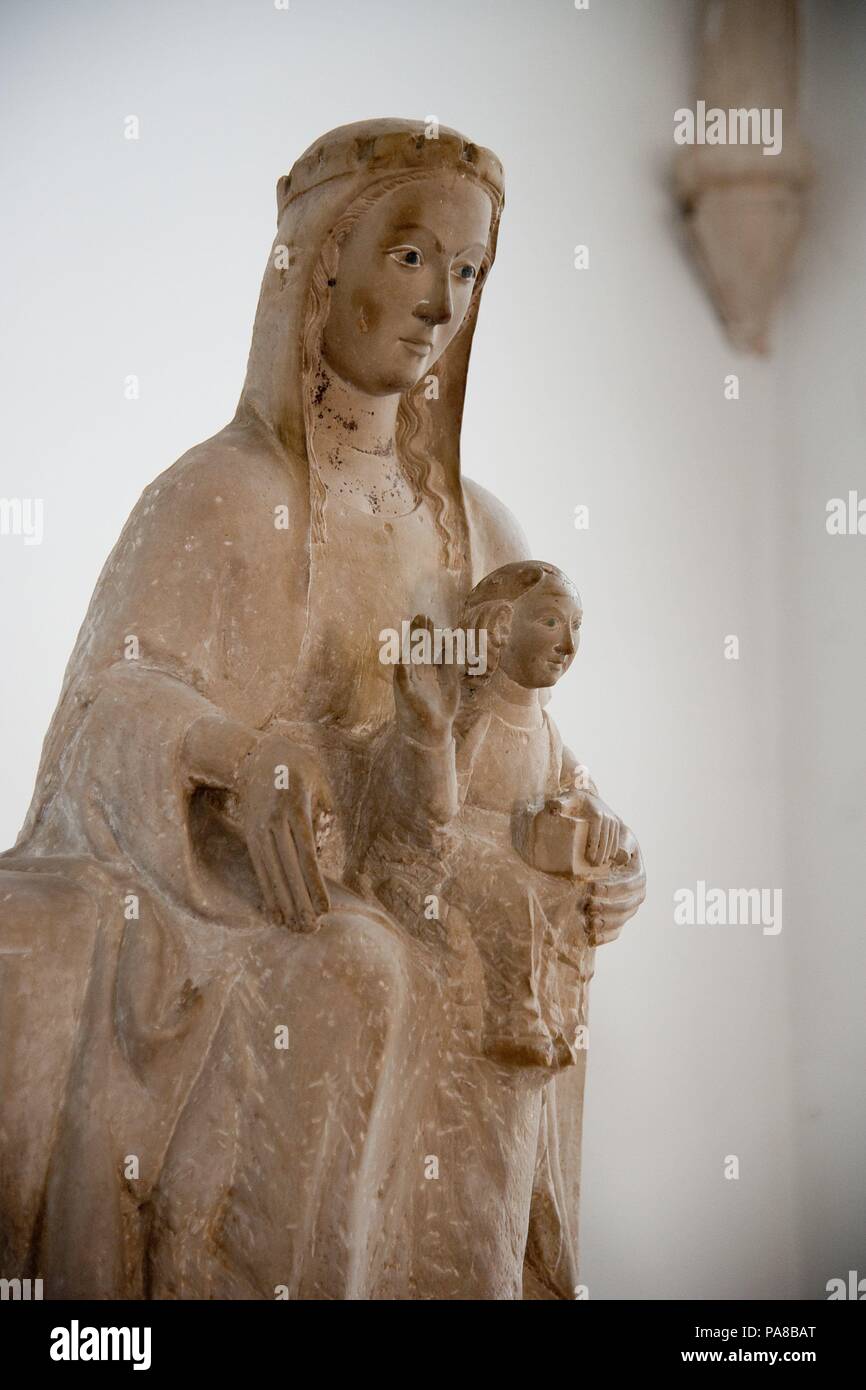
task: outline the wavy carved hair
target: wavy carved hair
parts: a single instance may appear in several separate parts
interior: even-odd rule
[[[330,289],[336,279],[341,247],[358,220],[384,195],[399,187],[431,176],[429,170],[413,170],[381,179],[349,206],[327,236],[314,271],[303,330],[303,403],[307,451],[310,467],[311,529],[314,543],[326,540],[324,504],[326,494],[313,447],[313,412],[314,394],[322,365],[322,341],[330,307]],[[445,484],[430,451],[428,414],[425,410],[424,380],[401,396],[396,421],[396,442],[399,458],[413,486],[432,506],[435,526],[441,541],[447,569],[457,573],[469,562],[468,527],[459,483],[456,493]],[[488,242],[463,323],[452,341],[456,341],[473,319],[479,291],[490,266],[490,246]],[[482,183],[492,200],[495,216],[499,199]]]

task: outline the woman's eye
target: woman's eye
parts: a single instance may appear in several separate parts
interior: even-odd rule
[[[423,265],[423,256],[417,248],[407,247],[398,247],[388,254],[400,264],[414,268]]]
[[[464,264],[456,268],[456,273],[459,278],[469,281],[475,280],[477,274],[477,270],[472,264]]]

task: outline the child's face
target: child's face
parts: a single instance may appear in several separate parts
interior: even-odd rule
[[[576,591],[566,592],[553,580],[546,580],[514,601],[510,634],[500,656],[499,664],[505,675],[524,688],[544,688],[553,686],[570,666],[579,645],[582,608]]]

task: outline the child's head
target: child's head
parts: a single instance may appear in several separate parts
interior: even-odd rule
[[[540,561],[521,561],[504,566],[484,577],[469,595],[464,605],[462,626],[467,629],[486,629],[489,677],[498,666],[506,676],[524,688],[543,688],[553,686],[570,665],[579,644],[582,607],[579,593],[571,581],[555,566]]]

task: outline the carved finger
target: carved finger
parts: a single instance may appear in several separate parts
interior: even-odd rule
[[[605,814],[601,839],[600,863],[607,863],[610,857],[610,850],[613,826],[611,817]]]
[[[630,860],[638,851],[638,846],[635,838],[629,828],[620,821],[620,830],[619,845]]]
[[[642,901],[645,894],[646,885],[642,878],[636,881],[632,878],[627,878],[621,883],[616,875],[604,885],[604,901],[609,904],[636,902]]]
[[[437,682],[441,698],[447,705],[456,707],[459,698],[460,688],[460,672],[456,664],[448,663],[444,661],[435,667]]]
[[[597,942],[604,928],[604,916],[600,913],[596,912],[591,914],[587,918],[587,926],[591,939],[595,942]]]
[[[330,897],[319,868],[315,839],[315,834],[310,817],[306,814],[290,816],[289,827],[297,859],[310,902],[312,912],[316,918],[330,910]]]
[[[603,910],[603,901],[599,893],[597,885],[593,885],[588,894],[584,906],[584,912],[588,917]]]
[[[305,931],[314,931],[317,924],[316,914],[302,874],[292,834],[288,824],[284,822],[271,831],[282,869],[294,904],[297,923]]]
[[[278,902],[278,918],[286,926],[294,926],[296,918],[296,909],[282,865],[282,861],[274,838],[273,831],[269,829],[266,834],[262,854],[269,873],[270,881]]]
[[[591,813],[589,820],[589,829],[587,839],[586,856],[590,864],[594,866],[598,865],[602,823],[602,817],[595,813]]]
[[[617,817],[612,818],[611,840],[609,853],[611,862],[615,863],[619,849],[620,839],[620,823]]]
[[[248,851],[264,900],[267,915],[276,919],[281,920],[281,912],[280,907],[263,854],[255,842],[249,842]]]
[[[610,925],[615,925],[618,930],[632,917],[641,905],[641,899],[636,898],[629,901],[605,904],[604,915],[606,922]]]
[[[436,667],[426,663],[421,663],[413,669],[413,679],[416,685],[425,705],[439,704],[439,689]]]
[[[619,822],[616,816],[611,816],[610,840],[608,848],[608,857],[611,862],[615,861],[618,850],[619,840]]]
[[[423,614],[416,614],[411,621],[410,626],[410,641],[414,633],[418,631],[425,630],[433,637],[434,626],[432,620],[427,616]]]
[[[602,866],[604,862],[604,854],[606,839],[606,817],[602,814],[599,818],[598,844],[597,855],[595,862],[598,866]]]
[[[634,893],[624,896],[612,893],[605,893],[603,897],[599,899],[598,906],[608,916],[624,914],[624,920],[636,911],[643,899],[640,895]]]
[[[620,839],[620,821],[614,816],[613,821],[611,840],[609,848],[609,857],[611,862],[615,862],[619,851]]]

